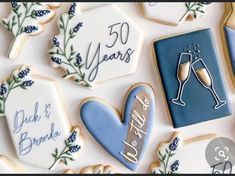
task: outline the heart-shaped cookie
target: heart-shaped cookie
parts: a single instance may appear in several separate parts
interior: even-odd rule
[[[132,170],[135,170],[141,158],[143,152],[148,142],[150,135],[152,124],[153,117],[155,113],[155,97],[154,92],[150,85],[143,83],[138,83],[133,86],[129,89],[123,109],[122,116],[113,108],[103,101],[97,98],[90,98],[86,99],[81,103],[80,110],[80,115],[85,125],[90,132],[103,147],[117,159],[122,163],[128,168]]]

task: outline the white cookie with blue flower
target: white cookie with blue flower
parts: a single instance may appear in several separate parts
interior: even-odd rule
[[[197,19],[206,14],[211,3],[212,2],[170,2],[172,3],[164,2],[143,2],[142,5],[143,10],[146,17],[150,19],[159,23],[161,23],[169,25],[177,25],[181,23],[186,20],[193,20]]]
[[[24,171],[15,161],[6,156],[2,155],[0,155],[0,174],[10,174],[19,173],[23,173]]]
[[[153,162],[150,167],[151,173],[156,174],[165,174],[188,173],[212,173],[212,169],[206,160],[205,153],[206,147],[209,142],[218,136],[215,134],[209,134],[203,135],[188,139],[184,139],[180,132],[174,132],[171,137],[170,140],[161,142],[157,147],[156,153],[158,160]],[[192,154],[197,152],[197,155],[192,158]]]
[[[10,77],[4,80],[0,84],[0,112],[2,117],[6,117],[10,135],[11,136],[16,153],[20,161],[38,167],[52,170],[61,161],[66,165],[77,158],[77,154],[80,150],[83,144],[83,140],[79,127],[72,128],[61,100],[60,91],[56,82],[49,78],[33,73],[31,67],[23,66],[12,73]]]
[[[92,89],[98,84],[102,82],[132,74],[136,71],[139,60],[143,39],[143,32],[137,24],[131,19],[116,5],[107,5],[101,6],[84,11],[80,11],[79,7],[79,3],[73,3],[67,13],[61,15],[58,21],[59,34],[53,38],[53,43],[54,47],[49,51],[51,58],[51,63],[53,67],[61,67],[65,72],[62,78],[67,79],[72,78],[76,83]]]
[[[24,42],[26,41],[29,36],[33,36],[38,35],[44,30],[43,24],[48,23],[55,15],[54,9],[59,7],[60,3],[57,2],[53,3],[28,2],[11,2],[11,11],[10,15],[6,18],[3,19],[2,22],[4,26],[7,30],[13,34],[14,38],[14,39],[11,44],[8,57],[11,59],[16,59],[19,55],[23,46]]]

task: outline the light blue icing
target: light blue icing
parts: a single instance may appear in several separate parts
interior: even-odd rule
[[[145,139],[144,142],[143,149],[140,153],[140,161],[142,154],[146,147],[147,143],[149,139],[152,126],[152,122],[155,111],[155,100],[153,90],[149,87],[140,85],[132,90],[128,96],[125,107],[124,114],[124,122],[122,123],[119,116],[118,117],[117,112],[105,104],[101,102],[95,100],[91,100],[84,103],[81,107],[80,114],[83,121],[85,125],[90,132],[103,147],[117,159],[127,167],[132,170],[135,170],[139,162],[135,163],[128,162],[120,153],[120,152],[124,153],[125,144],[122,142],[125,141],[128,133],[128,129],[132,111],[133,111],[133,104],[136,100],[135,96],[142,91],[146,92],[151,98],[150,101],[150,106],[149,113],[148,117],[146,121],[147,127]]]
[[[228,47],[230,58],[231,63],[234,74],[235,72],[235,30],[232,29],[228,27],[224,27],[225,35]]]
[[[185,126],[201,122],[215,119],[231,115],[231,106],[227,94],[224,81],[220,73],[220,68],[218,60],[218,57],[213,39],[213,37],[210,29],[205,29],[161,40],[154,42],[154,47],[164,90],[165,91],[166,99],[169,109],[174,127],[176,128]],[[214,84],[215,89],[217,93],[221,100],[225,101],[226,103],[218,109],[213,108],[215,104],[215,100],[209,90],[202,86],[196,77],[191,71],[190,77],[184,87],[184,91],[182,97],[183,100],[186,104],[186,106],[180,106],[172,103],[172,99],[176,98],[179,85],[177,78],[177,70],[178,62],[180,55],[188,45],[193,45],[191,44],[196,44],[200,49],[200,58],[204,61],[208,68],[213,78]],[[192,59],[199,59],[197,55]]]

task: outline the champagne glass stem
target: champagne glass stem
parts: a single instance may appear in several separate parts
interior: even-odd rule
[[[187,82],[182,82],[184,83],[180,82],[178,90],[177,98],[173,99],[172,100],[173,103],[183,106],[185,106],[185,102],[182,101],[182,95],[184,87],[184,84]]]
[[[221,106],[225,104],[225,101],[221,101],[217,94],[216,93],[215,88],[214,90],[213,86],[210,88],[209,89],[211,92],[216,102],[216,103],[215,107],[214,105],[215,109],[217,109]]]

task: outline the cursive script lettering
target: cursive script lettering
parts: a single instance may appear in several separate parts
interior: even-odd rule
[[[20,132],[24,125],[31,123],[35,123],[40,121],[41,117],[38,113],[39,105],[38,101],[37,103],[36,101],[33,115],[26,115],[24,110],[16,111],[15,117],[14,120],[14,128],[13,132],[16,134]]]
[[[130,129],[130,133],[134,127],[135,133],[140,139],[142,138],[142,134],[146,135],[146,132],[142,131],[144,130],[141,130],[145,124],[145,116],[143,114],[141,115],[135,110],[134,110],[131,116],[132,116],[132,119],[130,123],[129,124],[131,125]]]
[[[56,138],[60,136],[60,132],[55,130],[55,125],[53,122],[51,125],[50,132],[48,134],[35,138],[37,137],[33,137],[29,136],[30,134],[26,131],[22,133],[21,133],[20,137],[19,148],[19,152],[22,156],[26,155],[31,152],[31,151],[33,148],[34,147],[40,146],[43,142],[44,143],[48,141],[52,141],[57,139]]]
[[[109,55],[105,54],[102,57],[101,54],[101,43],[98,44],[96,49],[93,51],[95,51],[94,54],[90,54],[92,45],[92,41],[89,45],[86,56],[86,69],[90,69],[92,66],[92,68],[88,77],[88,79],[90,82],[94,81],[97,76],[99,69],[100,66],[103,62],[115,60],[120,59],[118,60],[123,61],[127,63],[131,62],[130,61],[130,58],[131,56],[134,52],[135,51],[130,48],[128,48],[125,53],[123,53],[120,51],[118,51]]]
[[[45,104],[45,108],[44,113],[45,111],[45,116],[49,119],[51,115],[51,104],[49,103],[47,104]]]
[[[128,143],[124,141],[123,143],[127,146],[132,149],[133,152],[128,152],[125,154],[124,154],[121,152],[119,153],[129,161],[132,163],[137,163],[138,159],[137,158],[138,152],[136,148],[137,144],[137,142],[135,140],[131,142],[131,144]]]
[[[142,104],[143,108],[143,110],[148,110],[146,109],[150,107],[149,103],[150,103],[148,99],[147,99],[145,96],[144,101],[137,95],[136,94],[136,99]]]
[[[139,158],[138,153],[139,153],[138,150],[141,150],[143,144],[144,136],[147,135],[146,131],[146,117],[145,115],[149,113],[147,112],[146,112],[150,106],[150,102],[146,96],[145,95],[143,99],[139,97],[141,96],[136,95],[135,97],[137,101],[135,101],[133,110],[131,114],[130,115],[131,118],[129,124],[129,132],[126,141],[124,141],[122,142],[126,145],[125,152],[124,154],[120,152],[121,155],[128,161],[132,163],[136,163],[137,162]],[[136,107],[137,109],[137,110],[135,109]]]

